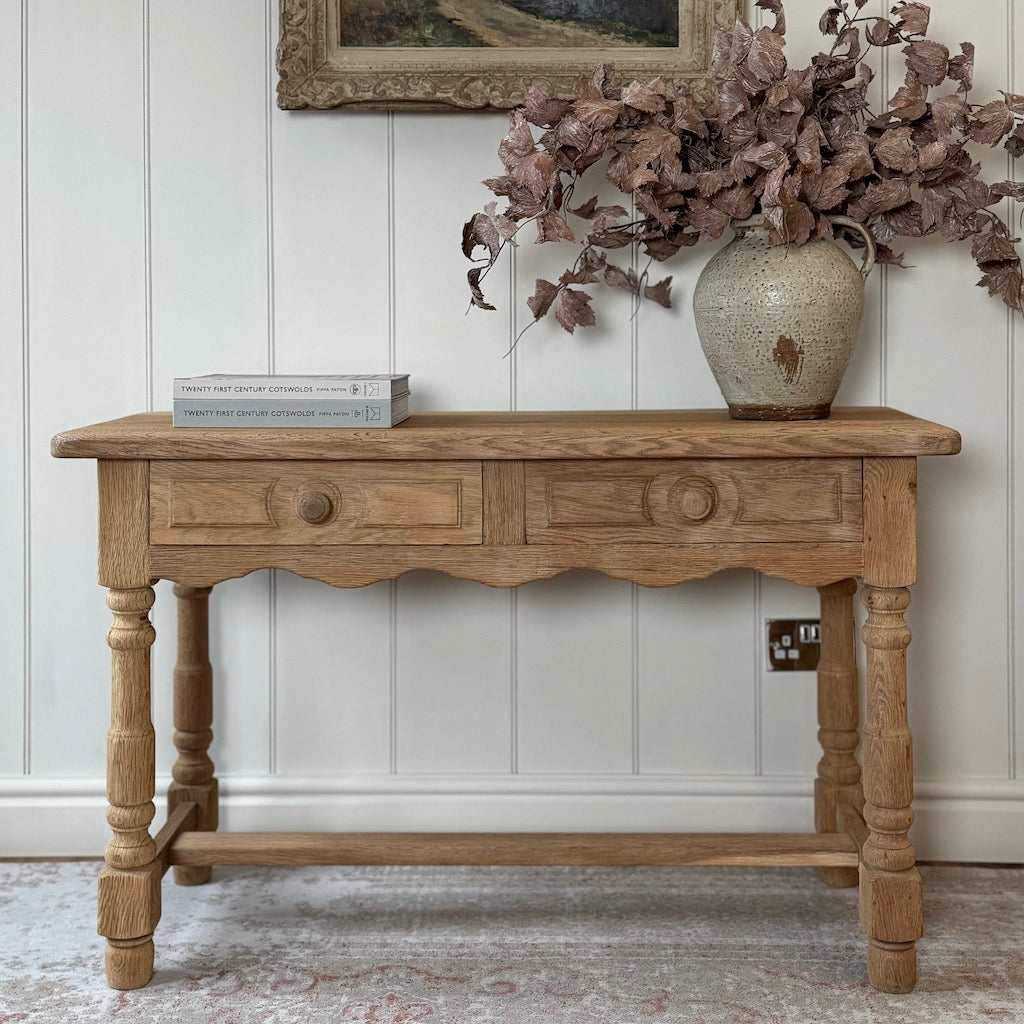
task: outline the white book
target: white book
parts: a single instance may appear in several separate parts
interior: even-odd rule
[[[221,400],[254,399],[267,400],[310,399],[391,399],[409,391],[409,374],[284,375],[251,375],[212,374],[195,377],[175,378],[172,399],[212,399]]]
[[[181,399],[173,401],[172,422],[174,427],[197,428],[294,428],[299,427],[376,429],[394,426],[409,416],[409,399],[407,394],[392,400],[316,400],[296,399],[286,402],[277,400],[245,399],[231,400]]]

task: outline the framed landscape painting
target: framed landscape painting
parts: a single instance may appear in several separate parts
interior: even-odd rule
[[[613,64],[620,80],[663,78],[668,84],[700,90],[710,67],[713,29],[731,27],[743,0],[280,0],[280,39],[277,55],[279,108],[354,106],[381,109],[507,109],[521,102],[526,88],[536,81],[549,95],[572,96],[578,78],[603,62]]]

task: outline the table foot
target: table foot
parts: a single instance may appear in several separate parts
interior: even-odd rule
[[[151,934],[135,939],[123,940],[107,939],[105,963],[107,980],[109,987],[120,990],[132,990],[145,987],[152,978],[154,971],[154,951],[153,936]]]
[[[867,953],[867,965],[869,980],[874,988],[883,992],[895,994],[903,994],[911,992],[915,988],[917,973],[917,962],[915,942],[887,942],[873,939],[868,942]]]

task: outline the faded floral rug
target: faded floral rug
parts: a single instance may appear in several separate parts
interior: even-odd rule
[[[73,863],[0,863],[0,1024],[74,1024],[103,1021],[148,1024],[393,1024],[475,1022],[510,1024],[631,1024],[643,1022],[686,1024],[1024,1024],[1024,868],[925,867],[927,936],[919,945],[919,986],[908,997],[879,994],[866,981],[854,890],[829,890],[812,870],[620,868],[390,868],[216,869],[211,884],[181,889],[166,877],[154,980],[146,989],[121,994],[106,989],[102,971],[102,941],[93,934],[96,863]]]

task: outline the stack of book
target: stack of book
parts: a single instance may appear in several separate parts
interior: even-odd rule
[[[253,428],[279,427],[380,428],[394,426],[409,416],[409,376],[405,374],[297,375],[239,375],[216,374],[174,379],[172,426],[201,428],[216,427]]]

